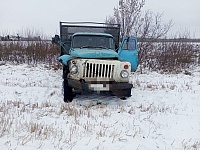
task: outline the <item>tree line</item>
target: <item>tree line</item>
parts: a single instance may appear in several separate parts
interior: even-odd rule
[[[0,36],[0,41],[38,41],[42,40],[40,36],[28,36],[30,37],[19,36],[19,34],[15,35],[12,35]]]

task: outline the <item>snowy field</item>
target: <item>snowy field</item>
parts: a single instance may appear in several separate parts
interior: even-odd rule
[[[44,66],[38,66],[36,67],[24,65],[13,66],[15,65],[2,64],[0,67],[0,149],[3,150],[65,150],[157,150],[196,150],[200,149],[200,68],[190,69],[191,75],[187,75],[183,73],[177,75],[173,74],[160,74],[153,72],[142,74],[138,72],[133,75],[131,80],[134,86],[131,97],[124,101],[114,97],[103,95],[78,95],[72,103],[67,104],[62,101],[62,71],[50,69]]]

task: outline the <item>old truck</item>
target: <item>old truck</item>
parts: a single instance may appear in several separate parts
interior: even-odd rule
[[[120,25],[118,24],[97,23],[93,22],[60,22],[60,36],[56,35],[52,38],[52,42],[60,45],[60,55],[58,59],[63,65],[63,80],[64,98],[64,102],[71,102],[74,96],[73,91],[90,92],[95,92],[99,93],[107,91],[116,96],[122,99],[124,99],[131,96],[131,90],[133,86],[129,81],[131,72],[134,72],[137,68],[138,64],[138,60],[137,39],[132,37],[124,37],[120,43]]]

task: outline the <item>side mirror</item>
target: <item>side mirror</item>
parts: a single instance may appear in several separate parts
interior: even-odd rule
[[[60,39],[59,35],[54,35],[56,36],[52,38],[52,43],[55,44],[59,44]]]

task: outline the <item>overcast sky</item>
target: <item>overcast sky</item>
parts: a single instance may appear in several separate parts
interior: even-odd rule
[[[0,34],[14,33],[22,31],[22,29],[35,29],[44,33],[49,36],[59,33],[59,21],[87,21],[104,22],[106,17],[113,14],[113,8],[118,6],[118,0],[0,0]],[[200,0],[146,0],[145,9],[149,9],[155,13],[163,13],[163,22],[167,22],[172,19],[174,24],[171,30],[170,34],[175,34],[179,32],[183,32],[189,29],[192,37],[200,38]]]

